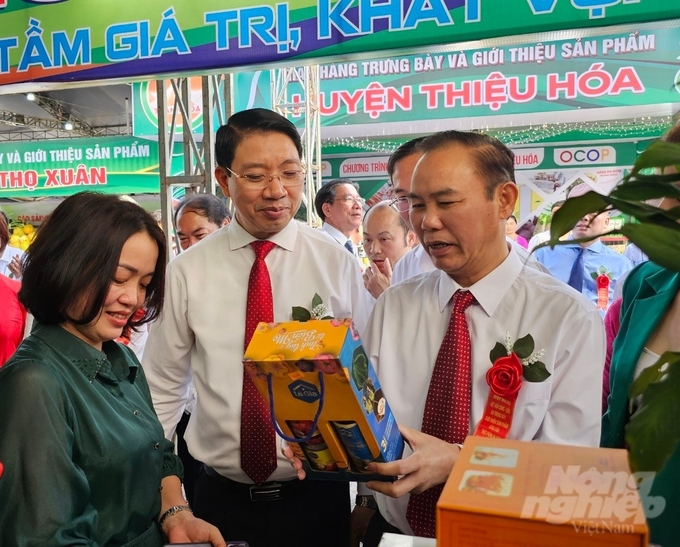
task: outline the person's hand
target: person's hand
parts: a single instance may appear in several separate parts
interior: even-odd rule
[[[172,516],[167,518],[163,524],[163,533],[167,536],[169,543],[192,543],[209,542],[215,547],[226,547],[226,543],[218,529],[214,526],[201,519],[196,518],[190,511],[181,511]]]
[[[19,255],[15,255],[11,260],[9,264],[8,263],[8,268],[16,280],[22,278],[22,267],[21,260]]]
[[[365,535],[370,521],[373,517],[376,510],[356,505],[354,508],[350,516],[350,547],[359,547],[361,541],[363,541]]]
[[[458,446],[410,428],[399,426],[400,432],[413,451],[411,455],[406,458],[387,463],[370,463],[367,467],[368,471],[388,476],[395,476],[400,477],[393,482],[370,481],[366,483],[367,487],[375,491],[394,498],[400,497],[407,493],[419,494],[434,486],[445,482],[451,472],[460,452]]]
[[[378,298],[391,284],[392,270],[389,260],[386,257],[384,262],[385,268],[385,275],[378,268],[375,262],[371,261],[370,265],[364,273],[363,278],[365,287],[374,298]]]
[[[293,467],[296,470],[298,479],[303,480],[307,476],[302,466],[302,462],[293,452],[287,442],[283,441],[281,451],[283,455],[289,462]]]

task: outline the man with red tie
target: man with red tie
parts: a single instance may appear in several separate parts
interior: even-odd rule
[[[357,261],[350,253],[323,234],[293,219],[301,203],[304,181],[300,136],[292,123],[270,110],[254,109],[234,114],[216,135],[216,180],[235,206],[234,221],[185,251],[168,265],[165,311],[150,332],[143,360],[157,413],[169,438],[184,411],[192,378],[198,395],[184,438],[193,457],[205,464],[197,482],[193,512],[217,526],[226,538],[248,541],[250,547],[266,547],[279,544],[304,547],[333,546],[344,547],[348,544],[349,494],[348,484],[330,481],[300,481],[280,451],[280,439],[275,435],[267,408],[242,366],[243,355],[258,322],[290,321],[293,306],[309,307],[316,292],[327,306],[328,316],[353,318],[362,333],[367,319],[367,306]]]
[[[514,180],[512,152],[499,141],[479,133],[445,131],[426,138],[417,146],[423,155],[416,166],[411,190],[407,195],[411,224],[436,268],[388,289],[376,303],[363,340],[379,376],[382,388],[409,445],[400,461],[368,466],[372,471],[401,478],[393,482],[370,482],[366,485],[374,491],[379,511],[374,512],[364,538],[364,547],[375,547],[384,531],[433,537],[435,533],[435,504],[457,458],[465,436],[476,432],[494,436],[565,444],[597,446],[600,432],[601,381],[604,358],[604,331],[599,314],[586,298],[543,272],[523,265],[515,250],[505,243],[504,222],[513,212],[518,193]],[[505,400],[501,421],[487,420],[492,397]],[[371,509],[358,506],[354,517],[365,522]]]

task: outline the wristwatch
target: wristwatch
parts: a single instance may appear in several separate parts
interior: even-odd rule
[[[373,495],[357,495],[355,499],[355,504],[360,507],[364,507],[373,510],[377,510],[378,508],[377,503]]]

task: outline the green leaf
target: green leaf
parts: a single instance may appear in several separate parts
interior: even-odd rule
[[[631,174],[634,174],[645,168],[660,168],[670,166],[680,165],[680,145],[675,143],[671,143],[663,141],[655,141],[640,155],[636,161]]]
[[[565,203],[553,216],[550,229],[550,238],[549,245],[553,246],[558,243],[560,237],[572,230],[579,220],[584,216],[591,213],[602,211],[608,206],[608,202],[604,198],[606,197],[594,192],[589,192],[580,196],[568,199]]]
[[[497,342],[493,349],[491,350],[490,355],[490,359],[493,364],[498,358],[507,357],[507,351],[505,347],[501,342]]]
[[[292,317],[294,321],[301,321],[303,322],[311,320],[311,313],[306,309],[302,307],[293,306],[292,311]]]
[[[513,352],[517,354],[520,359],[526,359],[531,355],[534,350],[535,346],[534,341],[531,335],[527,333],[527,335],[515,341],[512,348]]]
[[[680,189],[675,187],[672,183],[680,179],[680,175],[675,174],[670,176],[666,175],[650,176],[639,176],[638,178],[625,181],[619,185],[611,192],[610,197],[623,200],[632,201],[641,201],[663,197],[680,198]],[[662,181],[661,179],[668,179],[668,183]]]
[[[321,297],[316,293],[315,293],[313,298],[312,301],[312,309],[313,309],[322,304],[323,302]]]
[[[630,396],[635,397],[642,393],[641,405],[631,417],[625,428],[625,437],[629,450],[629,460],[634,471],[659,471],[674,451],[680,438],[680,422],[677,418],[680,414],[680,353],[665,352],[652,367],[652,372],[643,371],[639,378],[631,385]]]
[[[590,272],[590,276],[591,276],[593,280],[596,280],[598,276],[599,275],[595,272]]]
[[[663,226],[654,225],[649,223],[639,224],[628,223],[621,227],[620,232],[627,237],[648,255],[649,259],[664,267],[668,268],[674,271],[680,271],[680,229],[674,229]]]
[[[552,375],[547,371],[545,364],[539,361],[530,364],[523,367],[523,376],[526,381],[531,382],[542,382]]]

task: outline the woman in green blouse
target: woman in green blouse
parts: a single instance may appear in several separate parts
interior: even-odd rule
[[[162,309],[166,242],[154,219],[137,205],[109,196],[86,192],[65,199],[38,234],[25,259],[23,283],[18,297],[35,318],[33,332],[0,371],[0,458],[6,468],[0,482],[0,546],[163,546],[166,537],[170,542],[210,542],[216,547],[226,546],[216,528],[193,516],[181,493],[181,465],[156,416],[143,370],[131,350],[114,342],[126,326],[136,327],[154,319]],[[133,322],[134,312],[143,307],[146,314]]]

